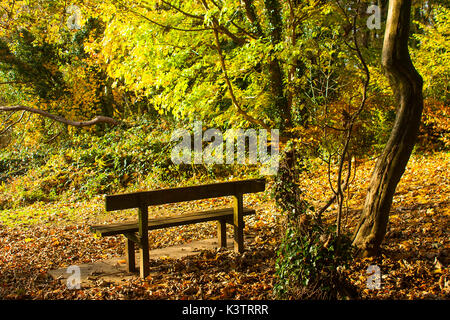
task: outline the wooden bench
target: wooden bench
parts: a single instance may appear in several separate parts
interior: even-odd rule
[[[197,223],[211,221],[218,221],[218,244],[222,247],[226,247],[226,223],[233,225],[234,231],[234,248],[236,252],[242,253],[244,248],[244,237],[243,233],[244,223],[243,217],[246,215],[255,214],[254,210],[243,207],[243,194],[260,192],[265,190],[265,179],[251,179],[194,186],[165,189],[106,196],[106,211],[111,211],[138,208],[138,221],[112,224],[91,226],[91,231],[102,237],[121,234],[126,237],[126,250],[127,268],[129,272],[135,272],[135,245],[139,246],[140,262],[140,275],[143,279],[149,275],[149,254],[148,231],[158,229]],[[233,196],[233,208],[218,209],[196,212],[175,216],[151,219],[148,218],[148,207],[157,205],[212,198]]]

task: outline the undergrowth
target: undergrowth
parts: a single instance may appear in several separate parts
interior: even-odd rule
[[[143,119],[137,124],[129,128],[117,127],[108,129],[100,135],[82,131],[55,144],[43,144],[36,150],[30,151],[14,145],[0,152],[0,209],[15,208],[31,204],[38,201],[49,202],[63,200],[75,201],[89,199],[97,195],[128,190],[133,191],[151,188],[167,187],[177,185],[181,182],[185,184],[217,180],[225,177],[242,175],[255,172],[254,168],[250,167],[225,165],[208,167],[203,165],[174,164],[171,160],[171,151],[175,143],[170,141],[172,131],[163,124],[157,125],[153,122]]]
[[[353,255],[353,252],[350,239],[345,235],[336,236],[334,228],[323,224],[313,219],[303,219],[301,224],[288,226],[278,250],[275,268],[276,283],[274,287],[274,293],[278,298],[287,299],[323,299],[356,298],[357,292],[342,278],[342,271],[348,267],[348,263]]]

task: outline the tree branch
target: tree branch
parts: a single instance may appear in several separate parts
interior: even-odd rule
[[[251,116],[242,109],[235,95],[230,79],[229,79],[222,50],[220,44],[219,37],[219,33],[216,27],[213,29],[215,38],[216,49],[218,53],[221,65],[222,70],[224,74],[224,76],[232,101],[238,112],[241,115],[248,121],[255,124],[259,125],[263,128],[269,131],[270,127],[262,121]]]
[[[207,28],[189,29],[181,28],[168,25],[165,25],[155,21],[140,13],[135,11],[130,8],[123,5],[125,9],[134,14],[162,28],[169,30],[173,30],[189,32],[198,32],[202,31],[211,30],[211,28]]]
[[[213,17],[213,22],[215,26],[215,29],[222,33],[226,35],[230,38],[237,44],[242,45],[248,42],[245,38],[240,37],[231,32],[229,29],[222,25],[220,25],[216,17]]]
[[[97,116],[91,120],[87,121],[78,121],[70,120],[60,116],[52,114],[46,111],[38,109],[28,107],[20,105],[14,106],[0,106],[0,112],[14,112],[20,110],[38,114],[64,124],[76,127],[84,127],[91,126],[97,124],[104,123],[112,125],[116,125],[120,123],[120,122],[112,118],[103,116]]]
[[[23,111],[19,118],[18,120],[17,118],[17,120],[13,122],[4,129],[1,132],[0,130],[0,135],[3,135],[5,133],[12,127],[21,121],[25,113],[25,111]]]
[[[197,15],[186,12],[180,8],[174,5],[167,1],[161,0],[161,2],[169,6],[175,10],[189,17],[200,20],[204,20],[204,16],[202,15]]]
[[[243,0],[243,2],[245,9],[245,13],[247,18],[252,25],[256,30],[258,36],[262,36],[263,34],[260,23],[259,22],[258,17],[255,11],[252,0]]]
[[[258,36],[253,34],[250,32],[246,30],[242,27],[238,25],[233,21],[231,19],[230,23],[234,26],[242,33],[253,39],[258,39]]]
[[[344,128],[346,131],[346,136],[344,142],[343,150],[340,156],[338,167],[336,187],[338,188],[335,192],[330,181],[330,185],[335,195],[335,198],[338,203],[338,209],[336,225],[336,233],[339,238],[340,233],[342,214],[342,209],[344,197],[344,191],[347,186],[348,188],[348,181],[351,171],[351,159],[349,151],[354,125],[356,120],[364,108],[367,98],[367,93],[370,80],[370,72],[360,49],[357,36],[357,23],[358,11],[353,15],[352,22],[352,28],[354,49],[359,60],[362,66],[363,71],[365,75],[365,79],[363,81],[363,87],[361,101],[356,111],[345,121]],[[347,180],[343,185],[342,180],[342,175],[346,158],[348,158],[349,164]],[[345,11],[344,12],[345,16],[349,21],[350,19]],[[337,2],[340,8],[343,9],[338,0]],[[357,7],[359,7],[360,1],[358,0],[357,3]],[[330,204],[331,199],[327,204]]]
[[[212,16],[212,21],[214,32],[219,32],[224,34],[231,38],[236,44],[242,45],[246,43],[248,41],[244,38],[238,37],[238,36],[234,34],[227,28],[219,23],[219,22],[215,16]],[[209,10],[209,6],[205,0],[201,1],[205,10]],[[214,2],[212,3],[221,10],[221,7],[219,6]]]

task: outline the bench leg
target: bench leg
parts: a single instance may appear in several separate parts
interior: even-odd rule
[[[140,250],[140,278],[146,278],[149,274],[149,253],[148,230],[148,207],[144,206],[139,208],[139,228]]]
[[[233,197],[233,204],[234,214],[233,218],[234,236],[234,250],[239,253],[243,253],[244,249],[244,236],[243,205],[243,198],[242,194],[238,194]]]
[[[133,241],[127,238],[126,239],[125,245],[126,251],[126,255],[127,271],[130,272],[136,272],[135,259],[135,245]]]
[[[149,254],[148,241],[146,247],[143,242],[142,244],[142,248],[140,248],[140,277],[142,278],[146,278],[149,274]]]
[[[223,220],[219,220],[217,226],[218,241],[218,245],[222,248],[226,248],[227,247],[226,228],[226,222]]]
[[[234,226],[234,248],[235,252],[239,253],[243,253],[244,251],[244,239],[243,228],[238,226]]]

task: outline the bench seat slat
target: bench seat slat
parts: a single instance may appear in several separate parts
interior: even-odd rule
[[[218,220],[223,219],[232,224],[233,220],[233,208],[227,208],[223,209],[217,209],[191,213],[175,216],[149,219],[148,224],[148,229],[153,230],[196,223]],[[130,222],[118,223],[106,225],[97,225],[91,226],[91,231],[102,237],[120,234],[136,232],[140,229],[137,221]],[[244,208],[243,215],[248,215],[255,214],[255,210],[247,208]]]

